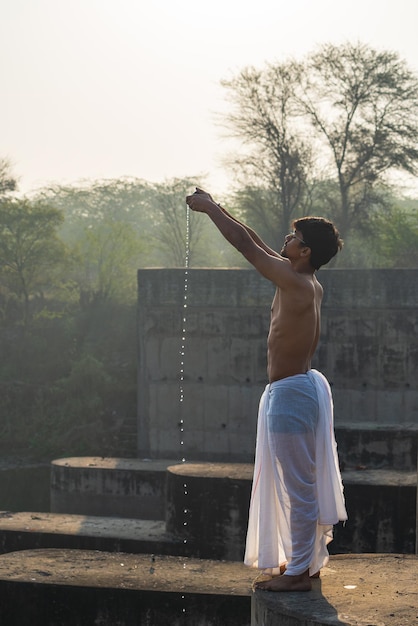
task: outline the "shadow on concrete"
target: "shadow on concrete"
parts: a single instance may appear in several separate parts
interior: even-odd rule
[[[296,624],[315,624],[315,626],[349,626],[350,622],[342,621],[336,609],[323,594],[321,580],[312,580],[312,590],[306,593],[296,592],[277,593],[257,590],[252,597],[252,626],[274,626],[278,624],[285,626]]]

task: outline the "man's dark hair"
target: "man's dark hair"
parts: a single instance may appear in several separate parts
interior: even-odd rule
[[[317,270],[323,265],[329,262],[343,246],[343,242],[337,229],[332,222],[324,218],[309,216],[293,220],[292,227],[300,232],[306,245],[311,249],[310,264]]]

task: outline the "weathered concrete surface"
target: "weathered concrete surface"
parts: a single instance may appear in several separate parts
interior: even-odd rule
[[[193,555],[202,558],[242,560],[248,521],[248,514],[253,468],[252,464],[232,464],[212,463],[190,464],[186,463],[169,467],[167,481],[167,503],[166,512],[167,530],[180,537],[184,537],[191,541],[196,551]]]
[[[417,481],[417,476],[416,472],[408,471],[397,471],[386,469],[360,469],[358,470],[352,470],[344,471],[342,474],[344,478],[344,484],[348,484],[381,487],[416,487]]]
[[[156,553],[164,555],[186,555],[193,552],[193,546],[167,532],[165,522],[158,520],[139,520],[135,519],[57,514],[52,513],[10,512],[0,512],[0,552],[5,553],[21,550],[44,548],[60,548],[98,550],[113,552],[146,553]]]
[[[38,511],[50,511],[50,489],[49,484],[50,468],[48,463],[38,463],[25,459],[13,457],[0,458],[0,510],[19,511],[25,510]]]
[[[258,572],[247,568],[242,564],[164,556],[65,550],[35,550],[12,553],[0,557],[0,623],[9,626],[90,626],[95,623],[104,626],[161,626],[167,624],[175,626],[250,626],[250,602],[252,603],[251,626],[406,626],[414,625],[418,618],[418,557],[403,555],[348,555],[331,557],[329,565],[321,571],[321,579],[313,582],[313,590],[305,593],[287,593],[279,594],[257,591],[250,601],[252,581]]]
[[[377,469],[386,469],[405,471],[415,471],[417,466],[418,423],[414,424],[392,425],[372,423],[354,423],[348,424],[339,424],[335,429],[340,462],[342,469],[354,469],[358,468]]]
[[[241,563],[230,563],[163,556],[64,550],[38,550],[17,552],[0,557],[0,623],[9,626],[140,626],[250,626],[251,582],[255,574]]]
[[[173,464],[172,460],[154,460],[95,457],[72,457],[53,460],[51,464],[51,511],[57,513],[67,513],[88,515],[111,516],[144,519],[164,519],[165,511],[165,486],[167,466]]]
[[[418,623],[418,557],[410,555],[383,555],[348,555],[331,557],[329,565],[321,571],[321,578],[313,583],[313,590],[305,593],[274,593],[263,591],[257,591],[252,598],[252,617],[251,626],[326,626],[410,626]]]
[[[242,560],[246,537],[253,468],[252,464],[186,463],[169,467],[167,483],[167,530],[192,542],[195,556],[202,558],[221,558],[233,560]],[[345,525],[339,524],[334,528],[334,540],[329,547],[330,553],[371,552],[392,552],[415,553],[416,473],[384,470],[353,470],[342,474],[349,519]]]
[[[43,516],[44,528],[35,535],[12,531],[0,520],[0,531],[4,529],[3,550],[42,547],[68,547],[93,549],[161,552],[179,554],[197,557],[238,561],[242,559],[245,544],[252,479],[253,465],[237,463],[182,463],[166,467],[167,461],[144,461],[125,459],[97,459],[93,457],[80,457],[72,459],[61,459],[52,463],[53,472],[59,471],[60,507],[63,515],[76,512],[89,517],[92,512],[97,516],[102,509],[106,512],[102,522],[98,517],[93,534],[88,534],[93,527],[92,522],[80,522],[77,532],[67,534],[68,524],[60,523],[61,528],[57,530],[57,522]],[[357,469],[342,472],[349,519],[345,525],[336,525],[334,533],[334,540],[330,545],[331,553],[360,553],[379,552],[414,553],[416,530],[416,472],[387,470]],[[129,517],[131,509],[124,504],[124,485],[127,490],[127,499],[133,501],[132,491],[138,491],[134,512],[138,515],[143,508],[142,498],[145,497],[148,516],[161,521],[166,520],[168,533],[163,537],[144,537],[141,532],[136,539],[119,537],[116,521],[112,522],[113,536],[105,538],[95,531],[102,526],[108,529],[110,516]],[[147,490],[151,482],[148,474],[159,477],[159,488],[152,491],[155,509],[151,507],[151,497],[143,496],[142,480]],[[100,507],[94,506],[98,498],[101,502]],[[120,468],[113,475],[112,467]],[[130,525],[136,526],[131,517]]]
[[[266,383],[266,343],[273,286],[254,270],[234,270],[194,269],[188,271],[188,301],[184,363],[183,402],[179,402],[179,352],[181,346],[184,286],[184,270],[148,270],[138,271],[138,451],[141,456],[182,456],[188,460],[235,461],[248,462],[253,460],[258,400]],[[418,307],[418,270],[343,270],[323,269],[317,276],[324,287],[321,338],[313,366],[323,371],[332,384],[335,407],[336,424],[383,424],[407,427],[418,423],[418,333],[416,312]],[[180,436],[181,418],[184,429]]]
[[[335,553],[353,552],[358,553],[380,553],[385,552],[413,554],[415,550],[416,532],[416,516],[417,476],[416,472],[402,472],[381,469],[383,470],[350,470],[342,473],[348,516],[348,520],[344,525],[338,524],[334,531],[334,540],[330,545],[330,552]]]

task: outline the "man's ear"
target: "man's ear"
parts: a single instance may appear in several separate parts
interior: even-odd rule
[[[301,256],[302,256],[309,259],[310,257],[312,252],[310,247],[308,246],[306,246],[302,248],[301,252]]]

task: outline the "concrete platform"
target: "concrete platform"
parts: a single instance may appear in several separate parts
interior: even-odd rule
[[[342,472],[342,476],[344,484],[361,485],[365,485],[379,487],[408,487],[415,488],[417,484],[417,473],[414,471],[399,471],[391,469],[386,469],[371,469],[349,470]]]
[[[251,490],[253,466],[249,464],[207,463],[186,463],[167,467],[167,530],[188,538],[197,549],[193,556],[204,558],[242,560],[248,521],[248,510]],[[383,469],[375,470],[360,469],[342,472],[349,521],[345,525],[339,524],[335,527],[334,540],[330,545],[330,551],[335,554],[346,553],[415,553],[417,473]]]
[[[165,518],[165,492],[167,467],[178,462],[171,460],[157,460],[102,457],[68,457],[51,461],[51,512],[87,515],[108,516],[156,520]]]
[[[250,626],[251,600],[251,583],[255,573],[240,563],[205,561],[180,557],[52,549],[15,552],[0,557],[0,623],[5,626],[163,626]]]
[[[178,555],[190,554],[193,548],[191,544],[187,545],[182,539],[166,532],[165,522],[158,520],[144,520],[48,513],[18,512],[20,513],[0,512],[0,553],[6,553],[21,550],[44,548],[62,548],[110,551],[108,552],[152,553]]]
[[[253,466],[249,464],[217,463],[186,463],[167,467],[167,499],[166,512],[167,530],[180,537],[187,537],[196,549],[192,556],[207,559],[225,559],[233,561],[242,561],[248,524],[248,514],[253,472]]]
[[[19,511],[23,510],[36,511],[50,511],[50,463],[36,463],[18,458],[5,457],[0,459],[0,510]]]
[[[418,621],[418,557],[411,555],[344,555],[331,557],[328,567],[322,569],[320,580],[313,580],[313,591],[294,593],[251,592],[251,584],[258,571],[246,568],[242,563],[192,559],[181,557],[50,549],[15,552],[0,557],[0,623],[9,626],[163,626],[308,626],[410,626]]]
[[[241,463],[196,463],[170,464],[170,460],[150,460],[89,457],[75,457],[55,460],[51,466],[51,506],[54,513],[166,521],[168,532],[177,537],[178,544],[187,539],[188,556],[211,559],[242,560],[248,521],[248,511],[252,480],[253,465]],[[365,469],[361,466],[357,469],[347,469],[342,474],[349,518],[347,524],[336,526],[330,550],[333,554],[350,553],[414,553],[416,540],[416,472],[387,469]],[[58,547],[96,548],[98,544],[48,543],[35,546]],[[157,546],[144,549],[167,554],[166,550]],[[26,543],[27,548],[36,547]],[[0,537],[2,527],[0,518]]]
[[[342,468],[351,468],[362,466],[371,469],[380,469],[389,468],[402,471],[416,471],[417,465],[417,455],[418,423],[392,423],[394,424],[362,421],[362,422],[339,423],[337,418],[335,429],[339,457]]]
[[[321,570],[321,578],[313,582],[313,591],[302,593],[275,593],[264,591],[257,591],[253,596],[251,626],[329,626],[411,626],[418,623],[418,557],[411,555],[344,555],[330,557],[329,566]]]

